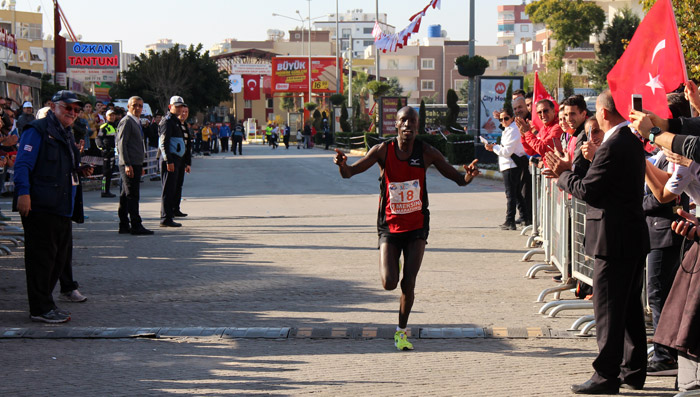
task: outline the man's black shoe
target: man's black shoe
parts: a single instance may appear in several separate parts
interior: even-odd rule
[[[516,230],[516,224],[513,222],[507,222],[499,226],[503,230]]]
[[[571,391],[575,394],[588,394],[592,395],[597,394],[619,394],[619,380],[615,379],[614,381],[607,381],[600,383],[594,382],[593,380],[589,380],[582,384],[574,385],[571,386]]]
[[[101,197],[106,198],[112,198],[116,197],[116,195],[110,192],[103,192],[101,195]]]
[[[678,366],[677,362],[673,361],[650,361],[647,366],[647,376],[676,376],[678,373]]]
[[[186,217],[189,215],[185,213],[182,213],[182,212],[178,210],[179,211],[175,211],[174,214],[175,217]]]
[[[630,390],[643,390],[643,383],[641,386],[639,385],[628,383],[624,383],[624,382],[619,386],[622,388]]]
[[[128,227],[120,226],[119,229],[119,234],[127,234],[131,233],[131,229],[127,226]]]
[[[141,227],[131,229],[131,234],[134,235],[152,235],[155,233],[151,230],[147,229],[142,226],[139,226]]]
[[[166,220],[161,222],[160,225],[160,227],[180,227],[183,225],[180,223],[174,222],[171,218],[170,220]]]

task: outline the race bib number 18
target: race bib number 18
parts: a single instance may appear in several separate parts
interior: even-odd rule
[[[400,182],[390,182],[388,187],[389,189],[389,201],[391,213],[396,214],[406,214],[422,210],[422,206],[420,186],[419,180],[415,180]]]

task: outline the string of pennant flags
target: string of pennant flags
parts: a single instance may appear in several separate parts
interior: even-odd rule
[[[441,0],[431,0],[427,6],[420,11],[409,18],[410,24],[398,33],[384,33],[378,21],[375,21],[375,25],[372,32],[374,39],[376,48],[380,50],[385,54],[387,51],[394,52],[399,48],[406,46],[411,35],[418,32],[420,28],[422,18],[430,7],[440,9],[441,4]]]

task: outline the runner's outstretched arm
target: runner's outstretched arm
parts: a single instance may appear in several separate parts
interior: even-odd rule
[[[460,186],[464,186],[470,183],[475,176],[479,175],[479,171],[476,165],[478,161],[476,158],[469,166],[465,166],[466,174],[461,174],[451,165],[447,162],[442,154],[438,150],[431,146],[426,146],[425,153],[426,167],[429,167],[431,164],[435,166],[442,175],[448,179],[452,180]]]
[[[352,165],[347,165],[347,156],[339,149],[335,148],[336,154],[333,161],[337,166],[338,164],[340,174],[344,178],[349,178],[355,175],[363,172],[370,168],[379,161],[380,156],[379,155],[380,148],[385,146],[383,143],[372,147],[367,154]]]

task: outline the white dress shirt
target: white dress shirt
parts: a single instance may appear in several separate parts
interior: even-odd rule
[[[501,145],[497,144],[493,146],[493,152],[499,156],[499,170],[504,171],[513,168],[517,166],[511,158],[512,153],[521,156],[526,155],[526,154],[521,141],[521,134],[514,121],[510,125],[505,128],[501,137]]]

